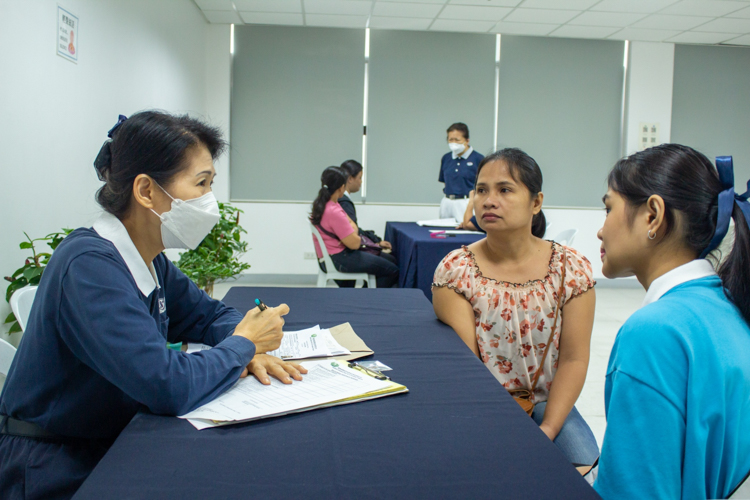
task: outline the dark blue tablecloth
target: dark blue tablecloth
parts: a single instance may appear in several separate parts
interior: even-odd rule
[[[234,287],[224,301],[244,312],[250,308],[256,296],[271,306],[285,301],[291,308],[286,325],[290,331],[318,324],[326,328],[347,321],[375,352],[374,357],[392,367],[391,378],[409,387],[410,393],[353,404],[231,426],[198,431],[182,419],[140,413],[130,423],[78,492],[76,499],[126,498],[131,499],[241,499],[292,498],[310,499],[457,498],[556,498],[586,499],[598,497],[556,447],[527,416],[451,329],[436,320],[429,303],[419,290],[246,288]]]
[[[446,228],[434,228],[422,227],[413,222],[387,222],[384,239],[392,243],[393,247],[393,254],[397,257],[400,272],[398,285],[402,288],[418,288],[422,290],[428,299],[432,299],[431,285],[435,270],[442,259],[451,251],[482,239],[485,235],[469,234],[458,235],[441,239],[431,238],[429,230],[442,229]]]

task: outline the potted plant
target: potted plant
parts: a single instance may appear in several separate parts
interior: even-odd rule
[[[6,301],[9,302],[11,297],[17,290],[26,286],[34,286],[38,285],[51,256],[51,252],[55,250],[60,243],[72,230],[67,228],[59,232],[51,233],[42,238],[31,239],[28,234],[24,232],[27,241],[21,242],[19,246],[22,250],[30,249],[33,254],[26,259],[24,265],[18,269],[11,275],[3,278],[10,283],[6,291]],[[5,324],[11,324],[9,334],[20,332],[21,329],[13,312],[5,319]],[[38,253],[35,244],[39,242],[45,242],[50,247],[51,251]]]
[[[174,264],[203,290],[212,295],[215,282],[234,278],[251,266],[238,258],[247,251],[247,242],[241,241],[241,234],[246,232],[239,224],[239,216],[244,212],[228,203],[219,203],[221,217],[219,221],[195,250],[189,250],[180,254],[180,259]]]

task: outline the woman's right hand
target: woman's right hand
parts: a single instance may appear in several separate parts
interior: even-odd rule
[[[283,316],[289,313],[289,308],[286,304],[282,304],[276,307],[268,307],[266,310],[262,311],[257,307],[249,311],[235,329],[234,335],[238,335],[248,339],[256,345],[256,354],[260,354],[275,350],[280,346],[283,335],[282,329],[284,324]]]

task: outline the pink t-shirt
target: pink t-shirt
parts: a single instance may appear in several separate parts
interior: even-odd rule
[[[346,248],[340,240],[354,233],[354,230],[350,224],[348,216],[337,202],[329,201],[327,203],[318,228],[329,255],[333,255],[341,252]],[[313,235],[314,245],[318,258],[322,258],[322,254],[317,240]],[[319,230],[321,225],[327,231],[338,236],[338,240]]]

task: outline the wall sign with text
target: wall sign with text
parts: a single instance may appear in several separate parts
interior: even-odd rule
[[[57,54],[67,59],[77,63],[78,58],[79,18],[58,5],[57,40]]]

